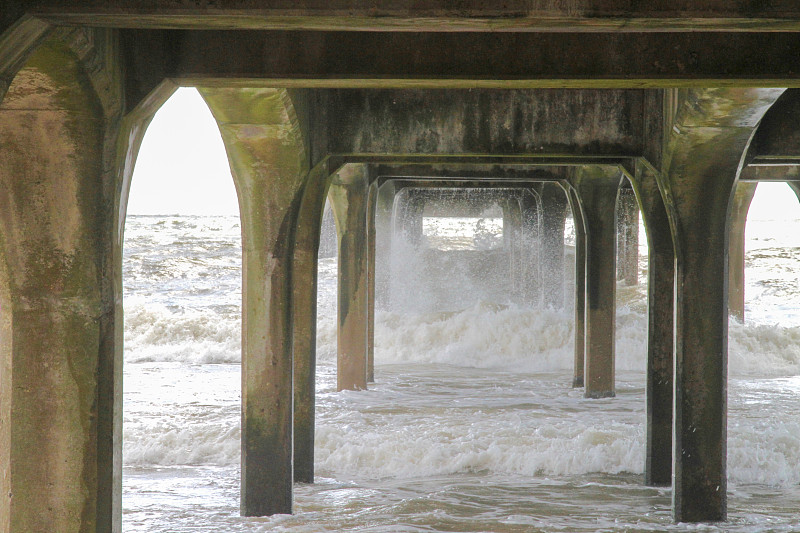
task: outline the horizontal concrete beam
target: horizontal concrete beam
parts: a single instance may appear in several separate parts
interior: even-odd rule
[[[671,31],[700,28],[730,31],[797,31],[800,27],[800,6],[792,0],[773,0],[769,2],[753,2],[749,0],[653,0],[645,3],[628,0],[511,0],[500,3],[483,0],[463,0],[456,2],[444,0],[309,0],[301,3],[288,0],[215,0],[170,0],[166,1],[118,0],[42,0],[28,2],[30,12],[55,22],[119,27],[174,28],[342,29],[365,30],[387,29],[413,31],[425,30],[444,31],[473,30],[486,31],[509,30],[562,31]]]
[[[231,86],[407,88],[539,88],[614,88],[712,86],[800,86],[800,71],[795,60],[800,54],[800,42],[793,33],[717,33],[713,32],[581,34],[572,33],[382,32],[123,30],[132,55],[149,59],[145,66],[183,85]],[[150,78],[150,72],[140,72],[134,74]]]
[[[750,165],[743,169],[739,177],[739,181],[748,182],[783,182],[800,180],[800,159],[792,165],[762,165],[764,166]]]

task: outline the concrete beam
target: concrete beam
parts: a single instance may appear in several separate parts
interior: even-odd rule
[[[727,507],[726,451],[727,423],[726,405],[727,351],[727,251],[727,212],[735,181],[754,131],[764,114],[780,95],[782,90],[758,89],[680,90],[665,159],[670,165],[657,176],[672,230],[676,256],[675,299],[675,380],[673,514],[677,522],[717,521],[726,519]]]
[[[789,0],[755,4],[742,0],[726,2],[692,2],[688,0],[660,0],[641,5],[625,0],[575,0],[567,5],[549,0],[514,0],[497,5],[480,0],[467,0],[455,4],[441,0],[412,1],[314,0],[299,5],[287,1],[219,0],[211,4],[201,1],[148,3],[132,0],[87,0],[78,4],[65,0],[42,0],[27,3],[31,12],[59,23],[104,25],[124,27],[240,28],[329,29],[368,30],[389,29],[400,31],[480,31],[515,30],[519,31],[656,32],[704,29],[722,31],[800,31],[800,9]]]
[[[618,167],[586,167],[576,170],[572,181],[580,204],[585,228],[586,248],[586,330],[585,397],[591,398],[615,397],[615,321],[616,307],[615,302],[616,280],[616,206],[618,189],[622,174]]]
[[[794,59],[800,54],[800,45],[792,33],[735,33],[701,32],[665,33],[475,32],[293,31],[151,30],[121,29],[122,38],[131,44],[132,56],[153,58],[143,72],[132,72],[133,77],[146,79],[151,69],[183,85],[221,85],[323,88],[487,88],[507,89],[540,88],[595,88],[618,89],[721,86],[800,86],[800,76]]]
[[[218,122],[236,184],[241,216],[243,256],[242,401],[242,430],[241,509],[244,516],[260,516],[292,512],[293,354],[291,271],[293,267],[293,249],[299,209],[309,171],[302,134],[298,129],[294,109],[286,91],[271,89],[203,89],[201,93]]]

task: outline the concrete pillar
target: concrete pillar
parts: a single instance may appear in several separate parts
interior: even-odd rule
[[[0,109],[0,358],[0,532],[83,532],[120,531],[122,387],[121,240],[119,202],[122,174],[116,145],[121,129],[121,94],[115,44],[103,30],[80,33],[61,29],[32,53],[9,87]],[[134,160],[136,143],[121,143],[120,151]],[[111,80],[99,96],[92,87],[98,79]]]
[[[541,213],[539,193],[529,186],[523,190],[520,200],[522,219],[522,272],[523,276],[522,283],[522,303],[530,307],[538,306],[541,301],[541,288],[540,255]]]
[[[368,257],[367,221],[368,171],[366,165],[348,165],[339,172],[331,187],[330,193],[331,203],[337,222],[339,249],[338,292],[337,380],[337,390],[363,390],[367,388],[368,316]]]
[[[327,165],[320,165],[311,171],[303,192],[296,235],[292,276],[293,304],[292,309],[294,382],[294,482],[313,483],[314,479],[315,388],[316,366],[318,258],[322,221],[328,188],[329,173]]]
[[[392,215],[394,207],[396,189],[393,181],[387,181],[378,188],[376,202],[375,223],[375,299],[376,305],[385,307],[389,305],[390,285],[390,261],[392,250],[391,245],[393,236],[392,231],[393,220]]]
[[[367,276],[368,285],[367,304],[367,382],[374,382],[374,340],[375,318],[376,288],[376,240],[377,236],[376,223],[376,217],[378,197],[378,181],[372,181],[368,186],[367,211],[367,250],[368,256],[367,265],[368,269]]]
[[[566,216],[567,198],[562,188],[554,183],[543,183],[541,197],[542,203],[542,244],[541,248],[542,270],[542,284],[543,300],[545,305],[557,309],[564,308],[564,232]]]
[[[745,234],[747,215],[750,204],[756,191],[757,182],[737,182],[731,204],[730,211],[729,242],[729,314],[741,322],[745,320]]]
[[[586,309],[585,305],[586,299],[586,234],[584,218],[576,191],[569,187],[568,198],[572,210],[575,230],[575,277],[574,318],[574,373],[572,386],[576,388],[584,386],[585,366],[585,327]]]
[[[728,268],[727,213],[741,159],[763,114],[783,91],[772,89],[698,89],[681,91],[676,119],[670,126],[665,160],[669,166],[658,178],[673,232],[676,261],[675,286],[675,364],[673,508],[674,520],[684,522],[717,521],[726,519],[727,496],[726,461],[727,415],[726,411]]]
[[[646,400],[646,447],[645,484],[655,486],[669,486],[672,481],[673,366],[673,341],[674,323],[673,318],[674,280],[674,252],[669,222],[663,200],[653,170],[640,164],[636,168],[636,174],[632,182],[642,206],[641,212],[646,231],[649,252],[648,261],[648,332]]]
[[[514,194],[502,202],[503,212],[503,235],[508,256],[508,266],[509,294],[514,301],[522,302],[525,281],[523,255],[523,222],[522,207],[520,202],[519,195]]]
[[[239,196],[243,245],[242,364],[242,432],[241,509],[244,516],[260,516],[292,512],[292,429],[293,425],[292,294],[291,278],[295,232],[304,183],[309,173],[301,134],[298,130],[293,107],[285,90],[273,89],[201,89],[202,94],[219,124]]]
[[[614,397],[615,393],[615,371],[614,360],[615,345],[616,233],[615,206],[621,173],[617,167],[588,166],[576,168],[574,182],[584,220],[586,244],[586,272],[585,397],[590,398]]]
[[[638,285],[638,248],[639,210],[633,188],[620,187],[617,207],[618,211],[617,262],[618,260],[617,278],[628,286]]]

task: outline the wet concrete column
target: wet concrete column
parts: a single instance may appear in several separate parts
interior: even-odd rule
[[[545,305],[557,309],[564,308],[564,232],[566,218],[567,198],[562,188],[554,183],[543,183],[541,197],[542,203],[542,244],[541,248],[542,274],[542,287],[543,301]]]
[[[318,259],[322,221],[328,188],[329,173],[327,165],[320,165],[312,170],[303,192],[295,242],[292,276],[293,302],[292,310],[294,382],[294,482],[313,483],[314,479],[315,390],[316,362]]]
[[[260,516],[292,512],[293,349],[291,272],[293,268],[293,249],[299,209],[308,172],[301,133],[297,130],[293,107],[286,91],[275,89],[202,89],[202,94],[218,122],[236,184],[241,216],[243,255],[242,352],[242,434],[241,511],[244,516]]]
[[[387,181],[378,188],[376,202],[375,225],[376,238],[375,255],[375,301],[378,306],[387,307],[389,303],[390,279],[390,261],[392,250],[392,230],[393,220],[392,216],[395,202],[396,189],[393,181]]]
[[[654,171],[639,163],[633,182],[642,206],[642,217],[646,230],[649,254],[648,259],[648,334],[647,357],[646,412],[646,447],[645,484],[655,486],[669,486],[672,481],[673,368],[673,346],[674,252],[669,222],[662,197],[658,187]]]
[[[8,532],[63,532],[116,531],[120,530],[122,389],[121,240],[119,205],[122,172],[118,163],[117,140],[124,129],[125,139],[138,137],[120,121],[122,86],[111,80],[102,96],[92,90],[93,76],[112,78],[119,73],[112,62],[116,51],[104,32],[86,31],[80,57],[68,45],[68,29],[36,49],[10,85],[0,108],[0,345],[0,530]],[[135,159],[135,147],[122,143],[119,151]]]
[[[757,183],[749,182],[737,182],[732,200],[730,211],[729,242],[729,314],[741,322],[744,322],[745,310],[745,234],[747,214],[756,190]]]
[[[503,234],[506,248],[508,252],[508,269],[509,273],[508,278],[510,284],[509,293],[515,301],[521,302],[523,295],[525,278],[523,273],[522,248],[522,214],[521,205],[518,197],[515,195],[503,202]]]
[[[573,215],[575,231],[575,286],[574,309],[574,371],[572,387],[577,388],[584,386],[585,363],[585,323],[586,309],[585,305],[586,299],[586,236],[584,220],[579,199],[575,190],[570,187],[568,197]]]
[[[628,286],[638,285],[638,244],[639,210],[634,192],[631,188],[624,187],[619,189],[618,209],[618,279]]]
[[[366,165],[348,165],[338,173],[330,189],[331,204],[336,217],[339,246],[338,292],[337,381],[337,390],[363,390],[367,388],[368,276],[367,209],[368,186]]]
[[[574,182],[584,220],[586,243],[586,276],[585,393],[586,398],[614,397],[615,393],[615,340],[616,240],[616,201],[621,172],[615,167],[588,166],[576,168]]]
[[[676,259],[675,290],[675,364],[673,510],[674,520],[684,522],[717,521],[726,519],[727,503],[726,450],[727,446],[727,361],[728,315],[727,270],[728,266],[727,213],[741,159],[763,114],[783,91],[773,89],[697,89],[680,92],[681,103],[667,143],[669,167],[657,177],[671,222]]]
[[[367,251],[368,255],[367,264],[368,269],[367,321],[367,382],[374,382],[374,340],[375,318],[376,288],[376,254],[377,250],[376,245],[377,232],[376,219],[378,196],[378,181],[372,181],[368,186],[367,211]]]
[[[540,256],[540,203],[537,192],[530,188],[525,188],[520,199],[522,222],[522,269],[523,275],[522,284],[522,304],[533,307],[541,302]]]

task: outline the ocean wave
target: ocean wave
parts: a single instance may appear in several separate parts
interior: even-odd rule
[[[209,363],[232,363],[241,361],[241,329],[239,316],[226,316],[206,310],[195,310],[183,309],[179,312],[174,312],[161,304],[139,302],[125,305],[125,331],[126,361],[132,363],[166,361],[176,361],[200,364]]]

